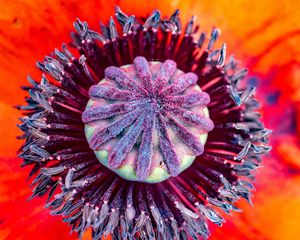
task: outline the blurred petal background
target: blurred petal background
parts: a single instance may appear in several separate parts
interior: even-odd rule
[[[20,144],[16,139],[19,132],[16,126],[20,113],[11,106],[22,103],[24,95],[19,86],[25,84],[27,73],[39,79],[40,73],[35,67],[35,62],[41,59],[55,48],[59,48],[62,42],[70,42],[69,33],[73,30],[72,23],[77,17],[88,22],[91,28],[98,29],[98,20],[107,21],[109,15],[113,15],[114,5],[119,5],[124,11],[137,16],[144,16],[154,9],[160,9],[163,16],[171,14],[176,8],[180,9],[183,21],[196,14],[202,30],[209,32],[214,25],[223,30],[218,44],[227,43],[228,55],[234,54],[249,71],[248,84],[257,86],[257,94],[262,103],[262,111],[267,128],[273,129],[271,142],[273,149],[270,155],[264,158],[263,167],[257,171],[256,191],[253,199],[254,207],[242,201],[238,204],[245,211],[225,217],[227,221],[222,228],[211,226],[212,239],[247,239],[264,240],[299,239],[300,233],[299,221],[300,215],[300,103],[300,13],[300,0],[263,0],[259,1],[243,0],[209,0],[194,1],[185,0],[155,1],[120,0],[110,1],[96,0],[82,1],[72,0],[68,1],[50,0],[0,0],[0,240],[10,239],[76,239],[76,235],[69,235],[69,227],[61,222],[61,218],[52,216],[43,208],[44,198],[27,201],[31,191],[26,180],[29,169],[19,168],[21,161],[17,159],[16,152]],[[87,233],[84,239],[89,239]]]

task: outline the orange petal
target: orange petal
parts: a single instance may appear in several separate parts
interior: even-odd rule
[[[0,31],[0,62],[1,68],[0,73],[1,77],[0,88],[0,99],[11,104],[21,103],[24,95],[19,89],[19,86],[27,83],[26,78],[28,74],[33,75],[38,80],[40,80],[40,73],[35,67],[36,60],[43,60],[44,56],[51,53],[56,47],[60,48],[62,42],[70,42],[69,33],[74,29],[72,24],[78,17],[87,21],[92,26],[97,27],[99,19],[107,20],[109,15],[113,14],[115,1],[70,1],[46,0],[41,4],[34,0],[28,1],[19,1],[9,2],[1,0],[0,5],[5,7],[0,7],[0,23],[3,27]],[[99,17],[95,17],[98,13]]]
[[[21,145],[21,141],[16,140],[16,136],[21,134],[22,133],[18,130],[16,125],[20,116],[20,112],[13,108],[13,106],[11,105],[6,104],[1,101],[0,102],[0,137],[1,135],[0,142],[0,157],[12,157],[16,156],[16,152]]]

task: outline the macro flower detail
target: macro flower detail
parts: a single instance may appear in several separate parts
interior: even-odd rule
[[[162,18],[157,10],[145,19],[129,16],[116,7],[116,17],[119,27],[112,17],[107,25],[100,23],[101,33],[89,29],[88,24],[77,19],[74,24],[76,32],[71,34],[73,42],[68,46],[64,43],[61,50],[56,50],[42,62],[37,62],[37,67],[44,72],[40,81],[28,77],[31,86],[22,87],[30,95],[26,98],[27,106],[17,106],[24,114],[19,125],[24,134],[19,138],[24,140],[19,157],[24,160],[23,166],[32,165],[30,176],[34,176],[32,197],[48,196],[46,207],[50,209],[52,215],[59,215],[81,236],[88,228],[92,228],[92,236],[95,240],[110,235],[115,239],[206,239],[210,236],[207,220],[221,226],[224,221],[220,212],[240,211],[235,205],[236,200],[243,198],[251,203],[251,192],[255,169],[261,165],[261,155],[269,151],[268,140],[269,130],[264,128],[257,110],[259,103],[254,97],[255,88],[242,88],[239,83],[246,75],[247,70],[240,68],[232,56],[226,62],[226,44],[222,45],[221,49],[213,49],[221,30],[213,28],[209,38],[200,32],[194,17],[182,28],[178,10],[168,18]]]
[[[123,177],[132,180],[151,182],[157,182],[167,179],[170,175],[176,176],[192,164],[195,157],[202,154],[207,136],[207,132],[212,130],[213,124],[209,118],[206,106],[210,100],[208,94],[203,92],[196,83],[198,79],[197,75],[193,73],[184,73],[176,68],[176,62],[167,59],[164,63],[156,62],[149,62],[143,57],[135,57],[134,65],[126,65],[120,68],[112,66],[105,69],[105,78],[97,85],[92,86],[89,91],[91,99],[88,103],[88,107],[82,115],[83,122],[86,123],[86,134],[90,147],[94,150],[99,161]],[[114,141],[121,135],[120,140]]]

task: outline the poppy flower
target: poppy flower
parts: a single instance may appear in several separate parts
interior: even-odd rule
[[[245,211],[226,218],[227,222],[220,228],[210,227],[213,239],[225,238],[232,239],[296,239],[297,234],[296,223],[299,195],[297,190],[299,165],[295,157],[298,151],[297,138],[298,84],[299,62],[296,44],[299,34],[296,7],[292,4],[272,4],[268,1],[262,1],[255,6],[250,2],[233,2],[229,5],[221,1],[215,3],[205,2],[172,1],[165,3],[149,2],[146,7],[141,3],[136,3],[123,1],[110,3],[97,1],[86,3],[49,1],[40,6],[34,1],[6,3],[0,15],[2,25],[0,41],[2,47],[1,54],[1,132],[1,212],[4,213],[1,222],[1,236],[5,239],[24,239],[39,235],[41,239],[62,239],[77,238],[76,234],[68,236],[69,228],[61,222],[61,218],[50,216],[47,210],[42,209],[45,198],[26,201],[29,196],[28,184],[24,180],[29,174],[28,169],[19,169],[21,161],[16,158],[16,153],[19,143],[12,139],[20,133],[15,126],[20,113],[10,107],[11,105],[20,104],[24,95],[18,90],[18,86],[25,85],[24,76],[29,72],[35,80],[40,78],[40,74],[29,66],[28,61],[32,63],[50,53],[63,42],[69,42],[68,35],[71,30],[71,22],[77,18],[87,21],[91,29],[96,29],[98,21],[109,22],[109,16],[113,14],[114,5],[118,5],[129,14],[134,14],[140,22],[152,24],[160,23],[160,31],[164,32],[168,28],[176,27],[176,21],[157,21],[157,14],[151,15],[152,9],[160,9],[164,16],[172,16],[172,9],[180,8],[183,23],[188,22],[190,13],[201,17],[201,26],[209,26],[218,25],[222,30],[229,52],[237,55],[250,70],[249,85],[259,85],[257,92],[259,100],[264,103],[262,110],[267,126],[275,129],[273,144],[275,148],[274,153],[263,161],[264,168],[258,171],[254,209],[239,203]],[[71,167],[60,176],[60,165],[55,168],[43,170],[50,178],[38,178],[39,187],[34,190],[33,194],[40,195],[60,182],[65,189],[64,193],[69,193],[67,186],[73,184],[71,180],[78,177]],[[103,42],[122,31],[110,21],[109,35],[103,34],[104,38],[96,33],[87,31],[85,23],[77,20],[77,32],[74,36],[73,46],[85,51],[82,41],[87,32]],[[170,192],[168,187],[164,192],[166,196],[156,198],[162,200],[162,208],[166,209],[168,198],[187,196],[190,201],[192,197],[185,188],[185,183],[175,181],[175,192]],[[46,58],[50,68],[46,69],[45,62],[38,66],[56,78],[56,68],[60,66],[68,52],[55,51],[58,56]],[[47,105],[39,91],[35,91],[35,81],[30,80],[34,87],[24,89],[30,91],[32,99],[28,99],[29,109],[35,111],[42,105]],[[171,209],[171,214],[178,213],[194,216],[183,204]],[[42,151],[39,144],[31,145],[31,150],[36,152],[38,156],[47,158],[47,151]],[[207,209],[203,208],[201,212],[213,221],[223,221]],[[223,65],[222,54],[223,48],[216,42],[215,49],[222,49],[217,54],[216,64]],[[184,57],[184,51],[175,62],[183,72],[188,72],[189,68],[178,61]],[[239,96],[231,87],[228,97],[237,102],[243,95]],[[48,94],[53,90],[47,80],[43,78],[44,89]],[[99,92],[96,86],[94,97],[104,98],[106,93]],[[106,175],[118,179],[117,174],[103,168]],[[174,168],[169,167],[167,171],[175,176],[180,173]],[[108,73],[105,77],[115,80],[121,76]],[[214,42],[218,32],[215,28],[210,39]],[[55,98],[51,100],[56,110],[64,106],[55,106],[58,102]],[[158,221],[161,217],[154,212],[152,222]],[[99,17],[89,14],[99,8]],[[31,162],[26,153],[23,146],[23,158]],[[124,182],[121,180],[113,186],[121,188]],[[79,76],[85,78],[94,77],[81,72]],[[244,154],[247,148],[238,148],[238,153]],[[119,15],[119,20],[124,29],[123,15]],[[115,159],[112,158],[111,170],[115,170]],[[84,67],[85,59],[81,58],[79,64]],[[111,224],[114,217],[108,217],[106,221]],[[167,58],[156,58],[162,64]],[[90,238],[91,232],[86,232],[84,237]],[[76,99],[66,98],[76,105]],[[24,126],[20,128],[28,133],[28,127]],[[235,181],[229,175],[230,185]],[[146,196],[151,198],[154,189]],[[89,125],[90,118],[83,119]],[[226,194],[238,194],[228,190]],[[152,204],[152,213],[157,209]],[[102,26],[102,33],[108,28]],[[89,205],[83,211],[90,211]],[[80,226],[80,220],[73,226]],[[61,199],[57,195],[56,204]],[[57,66],[56,59],[61,58]],[[43,137],[38,131],[34,133]],[[81,219],[83,214],[77,212]],[[124,62],[131,65],[134,59],[130,62]],[[161,53],[151,53],[156,56]],[[146,178],[141,173],[140,178]]]

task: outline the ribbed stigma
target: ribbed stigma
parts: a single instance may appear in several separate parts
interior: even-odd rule
[[[105,69],[105,78],[90,88],[89,93],[90,99],[85,110],[82,115],[82,119],[85,124],[85,132],[90,148],[94,150],[99,161],[122,177],[129,180],[154,183],[163,181],[171,176],[176,176],[191,165],[196,157],[202,154],[207,137],[207,133],[213,129],[213,122],[209,119],[208,110],[206,106],[210,101],[209,95],[201,90],[196,84],[198,80],[197,75],[191,72],[185,73],[178,69],[175,62],[169,59],[164,62],[149,62],[143,57],[135,57],[133,64],[117,67],[111,66]]]

